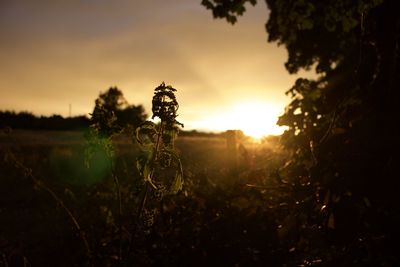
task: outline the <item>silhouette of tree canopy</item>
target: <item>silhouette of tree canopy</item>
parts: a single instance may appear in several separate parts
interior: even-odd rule
[[[317,80],[299,79],[287,93],[293,99],[277,122],[290,128],[281,136],[285,146],[292,150],[292,157],[281,171],[296,188],[298,201],[305,205],[299,205],[299,213],[305,219],[298,225],[318,225],[327,231],[335,233],[334,241],[359,242],[355,247],[369,253],[369,263],[376,261],[377,265],[381,265],[379,258],[390,258],[388,265],[397,262],[389,249],[399,238],[400,209],[397,202],[400,186],[398,171],[399,159],[398,101],[399,97],[399,44],[400,18],[396,0],[323,0],[265,0],[270,11],[267,24],[268,40],[285,46],[288,52],[288,59],[285,65],[290,74],[313,66],[320,75]],[[213,11],[214,18],[224,18],[231,23],[235,23],[238,17],[244,13],[246,3],[256,4],[255,0],[203,0],[202,4]],[[360,255],[353,255],[351,261],[361,263]]]
[[[0,127],[10,127],[14,129],[21,129],[44,130],[83,130],[89,126],[89,119],[84,116],[77,116],[73,117],[65,118],[59,115],[53,115],[49,117],[43,116],[38,117],[31,113],[25,111],[17,113],[12,111],[0,111]]]
[[[121,126],[125,126],[129,124],[135,127],[136,127],[142,123],[147,119],[147,115],[143,106],[141,105],[136,105],[138,106],[132,105],[128,105],[128,106],[121,110],[117,110],[116,114],[117,118],[117,123]]]
[[[115,112],[122,109],[126,106],[128,105],[127,101],[124,97],[122,91],[120,90],[116,87],[110,87],[106,92],[102,93],[101,92],[99,96],[96,100],[96,105],[101,106],[105,109],[111,111],[111,112]]]
[[[122,91],[115,87],[110,87],[106,92],[100,93],[99,97],[95,101],[95,106],[92,115],[91,122],[97,124],[96,128],[97,127],[102,130],[106,134],[115,131],[115,129],[124,127],[128,125],[133,125],[131,126],[136,127],[146,120],[147,116],[144,109],[143,105],[134,106],[136,105],[129,105],[127,101],[124,97]]]

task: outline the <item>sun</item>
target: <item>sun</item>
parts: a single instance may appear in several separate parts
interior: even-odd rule
[[[196,128],[203,129],[208,129],[214,131],[224,131],[234,129],[243,131],[247,135],[257,139],[261,138],[268,135],[277,135],[282,134],[286,127],[279,127],[276,123],[281,112],[281,109],[275,105],[269,103],[255,102],[238,103],[229,109],[221,110],[218,114],[197,122],[196,124]]]
[[[280,110],[271,105],[260,103],[243,103],[245,104],[240,104],[234,107],[230,115],[234,121],[233,121],[232,126],[236,126],[236,128],[242,130],[245,134],[254,138],[260,138],[266,135],[277,135],[283,133],[284,129],[276,125],[280,112]]]

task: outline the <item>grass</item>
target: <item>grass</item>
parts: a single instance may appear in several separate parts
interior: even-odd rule
[[[117,174],[121,184],[123,215],[123,261],[118,260],[118,249],[116,193],[110,171],[106,166],[105,158],[100,155],[94,158],[92,167],[88,170],[84,164],[84,143],[83,132],[12,131],[13,144],[5,134],[0,137],[0,148],[3,159],[9,149],[27,167],[32,169],[33,175],[45,183],[67,206],[81,225],[93,253],[92,263],[96,266],[112,266],[119,264],[144,266],[162,264],[179,266],[200,265],[208,263],[251,264],[263,262],[276,263],[283,259],[276,246],[279,242],[276,219],[281,215],[271,210],[280,203],[276,192],[267,192],[264,188],[274,188],[274,171],[283,163],[284,155],[272,142],[261,145],[244,143],[245,150],[241,149],[237,159],[233,162],[224,139],[220,138],[188,137],[178,138],[176,145],[184,167],[185,184],[182,192],[175,196],[168,197],[157,203],[157,214],[150,214],[151,223],[138,222],[134,215],[138,202],[137,184],[141,182],[135,164],[138,148],[125,135],[114,139],[117,153],[115,160]],[[81,239],[65,210],[46,192],[34,186],[21,170],[6,161],[2,161],[0,180],[0,251],[9,262],[25,260],[34,266],[81,266],[88,263]]]

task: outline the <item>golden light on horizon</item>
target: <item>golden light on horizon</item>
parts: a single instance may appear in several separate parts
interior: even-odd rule
[[[298,77],[310,77],[301,72],[292,76],[285,70],[284,63],[287,58],[287,51],[273,43],[267,43],[264,24],[269,14],[265,2],[250,8],[234,27],[222,20],[215,20],[209,10],[196,1],[173,0],[169,1],[126,0],[104,1],[42,1],[20,0],[4,2],[4,8],[0,10],[0,33],[4,40],[0,45],[0,94],[0,110],[27,111],[39,116],[61,115],[65,117],[87,115],[93,111],[95,98],[112,86],[118,87],[123,93],[129,104],[143,105],[147,113],[151,113],[151,100],[154,87],[163,81],[177,88],[180,107],[179,113],[186,130],[224,131],[228,129],[240,129],[252,136],[279,134],[284,131],[275,125],[278,116],[291,99],[283,93],[291,87]],[[262,103],[261,98],[274,101]]]
[[[256,139],[260,139],[264,136],[271,135],[277,135],[282,134],[286,127],[281,127],[276,124],[278,118],[282,111],[279,107],[269,103],[257,102],[246,102],[244,103],[239,103],[232,106],[232,108],[222,110],[217,114],[195,122],[193,126],[199,129],[215,131],[240,130],[245,134]]]

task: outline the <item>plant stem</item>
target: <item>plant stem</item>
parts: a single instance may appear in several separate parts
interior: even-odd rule
[[[144,207],[148,192],[149,188],[149,183],[146,182],[144,193],[144,194],[141,200],[138,211],[138,218],[140,218],[143,211]]]
[[[150,180],[151,182],[154,175],[154,164],[158,159],[158,155],[161,142],[161,138],[163,134],[164,128],[164,124],[165,123],[161,122],[159,127],[159,131],[157,133],[157,138],[156,145],[154,149],[154,153],[153,154],[154,156],[152,160],[152,164],[153,166],[149,176],[150,176]],[[145,191],[140,203],[138,211],[138,218],[140,218],[144,209],[145,204],[147,197],[147,196],[149,189],[149,181],[146,181]]]

